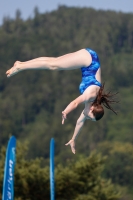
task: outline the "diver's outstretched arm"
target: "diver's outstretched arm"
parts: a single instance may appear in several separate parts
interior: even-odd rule
[[[70,145],[71,147],[72,152],[75,154],[76,150],[75,149],[75,141],[81,130],[83,126],[86,119],[86,116],[82,113],[84,112],[83,110],[78,120],[77,121],[75,128],[74,133],[71,140],[65,145]]]
[[[90,107],[92,103],[90,102],[93,102],[95,100],[96,96],[95,92],[96,93],[93,86],[90,87],[88,87],[83,94],[78,97],[70,103],[69,104],[65,109],[66,110],[62,111],[62,124],[64,124],[66,117],[67,119],[67,114],[68,114],[73,110],[77,108],[79,104],[83,103],[87,103],[88,108]]]
[[[44,57],[38,58],[25,62],[18,62],[20,61],[15,62],[14,66],[6,72],[7,76],[8,77],[12,76],[17,73],[24,70],[38,69],[51,70],[70,70],[79,68],[83,67],[88,66],[91,64],[92,60],[91,56],[88,51],[84,50],[86,49],[82,49],[78,51],[75,51],[77,52],[67,54],[56,58],[50,57]]]
[[[66,117],[67,119],[67,114],[70,113],[70,112],[78,107],[78,105],[85,102],[85,97],[83,94],[81,95],[71,102],[69,104],[65,109],[66,110],[62,111],[62,124],[64,124]]]

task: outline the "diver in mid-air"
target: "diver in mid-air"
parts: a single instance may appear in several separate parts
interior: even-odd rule
[[[24,62],[16,61],[13,67],[6,72],[7,77],[10,77],[24,70],[44,69],[45,70],[53,70],[57,71],[62,70],[68,70],[81,69],[82,76],[82,80],[79,86],[79,88],[81,95],[74,100],[66,107],[64,111],[62,111],[62,124],[64,124],[65,118],[66,120],[68,114],[78,106],[79,104],[84,103],[85,107],[77,121],[75,128],[74,133],[71,139],[66,145],[70,145],[72,151],[75,155],[75,140],[77,136],[80,132],[83,126],[86,119],[88,119],[92,121],[97,121],[101,119],[103,117],[104,113],[104,109],[102,105],[111,110],[116,114],[117,114],[115,110],[110,106],[110,102],[111,103],[117,102],[111,98],[116,94],[106,93],[104,91],[104,83],[102,86],[101,81],[101,73],[100,62],[97,53],[93,50],[89,48],[85,48],[75,52],[71,53],[58,57],[42,57],[31,60]]]

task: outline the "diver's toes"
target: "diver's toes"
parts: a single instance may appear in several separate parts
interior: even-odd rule
[[[6,75],[9,75],[10,74],[10,70],[9,69],[6,73]]]
[[[11,73],[11,71],[9,69],[6,73],[7,77],[9,77]]]

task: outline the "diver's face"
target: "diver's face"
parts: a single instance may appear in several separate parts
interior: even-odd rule
[[[84,113],[85,117],[86,115],[86,118],[92,121],[96,121],[96,120],[93,113],[93,106],[91,106],[88,113],[87,114],[85,110]]]

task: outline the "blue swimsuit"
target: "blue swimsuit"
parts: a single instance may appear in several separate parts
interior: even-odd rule
[[[95,76],[97,71],[100,67],[100,62],[98,56],[96,52],[88,48],[85,49],[90,53],[92,58],[92,62],[91,65],[90,65],[87,67],[83,67],[81,68],[82,76],[82,81],[79,86],[80,93],[83,94],[83,93],[86,89],[87,88],[92,85],[96,85],[100,87],[101,87],[101,83],[96,80]]]

